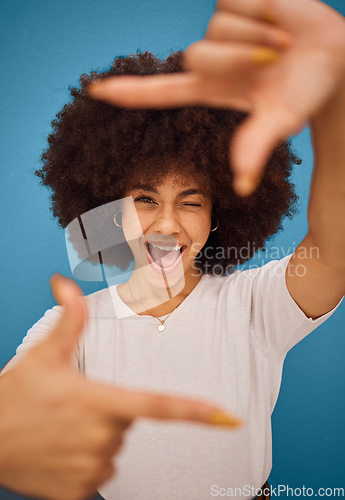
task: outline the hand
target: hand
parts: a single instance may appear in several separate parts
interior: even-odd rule
[[[250,115],[234,136],[231,149],[231,156],[235,177],[234,187],[240,195],[249,195],[256,186],[274,146],[300,130],[313,115],[322,108],[333,93],[344,84],[345,62],[345,22],[342,15],[318,0],[219,0],[204,39],[191,45],[186,51],[185,65],[189,72],[170,75],[150,76],[120,76],[94,82],[89,86],[89,92],[92,97],[114,104],[131,107],[153,106],[158,107],[201,105],[227,107],[247,111]]]
[[[55,275],[52,280],[52,287],[59,302],[64,303],[64,311],[59,323],[44,341],[34,347],[14,367],[0,377],[0,484],[19,493],[52,500],[69,500],[84,499],[95,493],[98,486],[116,473],[111,459],[121,448],[125,431],[137,417],[190,420],[235,428],[240,420],[223,412],[212,405],[184,398],[130,391],[108,385],[87,381],[74,370],[71,363],[76,343],[85,322],[86,312],[80,297],[81,291],[73,281]]]

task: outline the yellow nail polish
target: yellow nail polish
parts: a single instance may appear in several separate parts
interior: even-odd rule
[[[261,66],[267,66],[272,64],[278,61],[279,57],[279,55],[277,51],[265,47],[261,47],[254,50],[252,57],[253,62]]]
[[[239,418],[222,411],[216,411],[212,413],[207,417],[207,422],[210,424],[217,426],[222,426],[234,428],[234,427],[238,427],[242,424],[242,420]]]

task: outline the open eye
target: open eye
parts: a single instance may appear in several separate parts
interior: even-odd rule
[[[136,202],[149,203],[155,203],[151,198],[144,196],[138,196],[140,197],[136,197],[134,201]]]

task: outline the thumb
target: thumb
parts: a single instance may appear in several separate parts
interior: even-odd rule
[[[285,140],[300,128],[300,124],[297,118],[290,113],[286,109],[278,108],[266,108],[254,113],[240,126],[233,139],[230,152],[234,177],[234,188],[237,193],[242,196],[248,196],[254,191],[261,179],[267,162],[274,149],[280,142]]]
[[[72,357],[79,337],[83,329],[86,319],[86,306],[81,302],[82,291],[74,281],[59,274],[54,274],[50,281],[51,286],[54,296],[59,304],[63,306],[63,310],[62,315],[57,324],[47,338],[37,346],[36,352],[44,356],[46,360],[64,362],[70,363]]]

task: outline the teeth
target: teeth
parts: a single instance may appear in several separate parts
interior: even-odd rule
[[[175,247],[169,246],[163,246],[157,245],[150,243],[149,244],[151,245],[162,250],[167,251],[179,250],[183,247],[181,246],[173,246]]]

